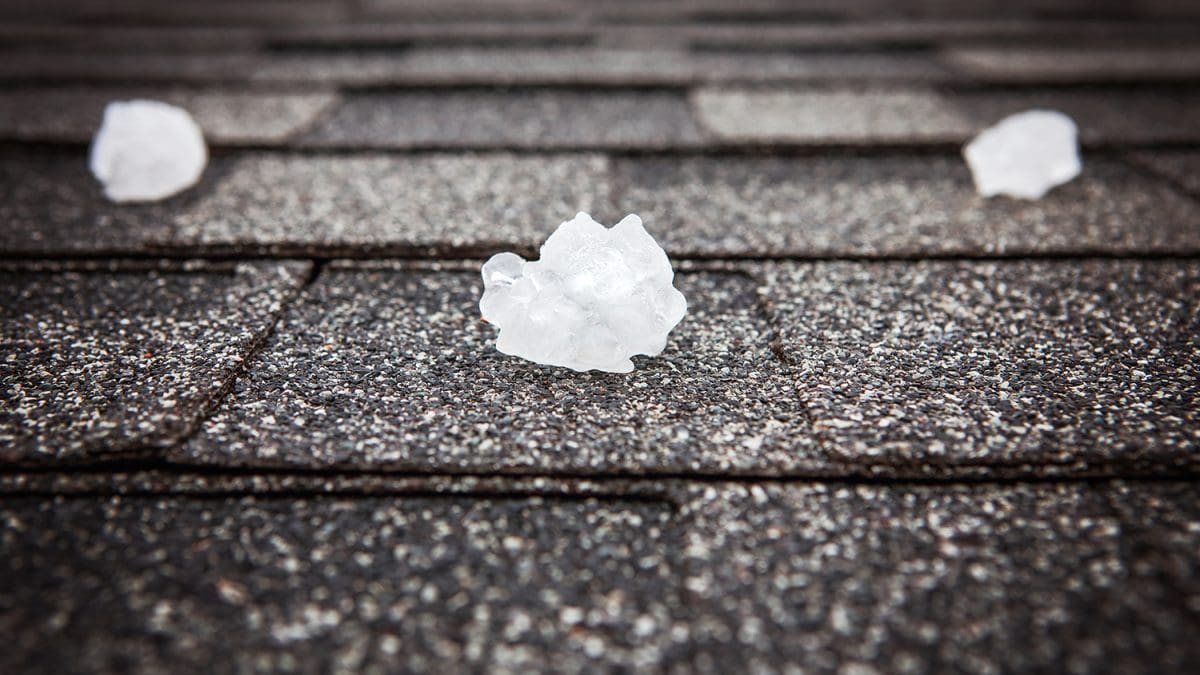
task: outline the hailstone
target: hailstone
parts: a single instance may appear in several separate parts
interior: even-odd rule
[[[1001,194],[1023,199],[1038,199],[1051,189],[1075,178],[1081,171],[1076,123],[1060,111],[1032,110],[1010,116],[982,132],[963,148],[963,153],[971,171],[978,193],[985,197]]]
[[[200,128],[186,110],[162,102],[145,100],[108,103],[105,109],[102,123],[93,141],[89,162],[92,173],[104,186],[106,197],[115,202],[140,202],[162,200],[197,183],[207,161],[207,149]]]
[[[512,252],[496,254],[483,265],[484,293],[479,303],[483,318],[500,329],[495,347],[501,352],[546,365],[566,367],[578,371],[596,370],[621,373],[633,371],[632,355],[657,356],[665,347],[668,334],[685,315],[687,304],[683,295],[672,285],[674,272],[665,252],[644,228],[640,217],[631,214],[609,229],[581,211],[574,219],[562,223],[541,247],[539,260],[527,261]]]

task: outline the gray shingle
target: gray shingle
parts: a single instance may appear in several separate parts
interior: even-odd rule
[[[1090,145],[1120,145],[1144,143],[1193,142],[1200,139],[1200,128],[1193,122],[1200,113],[1200,94],[1191,89],[1109,90],[1030,89],[979,91],[936,91],[916,88],[901,89],[705,88],[692,94],[698,121],[725,143],[791,145],[957,145],[1007,115],[1034,108],[1059,110],[1073,117],[1079,125],[1081,142]]]
[[[1137,153],[1130,156],[1133,161],[1174,182],[1183,189],[1200,198],[1200,151],[1194,150],[1157,150]]]
[[[6,256],[39,255],[113,255],[161,252],[179,245],[175,221],[189,203],[211,190],[226,172],[228,162],[218,158],[210,163],[198,185],[163,202],[150,204],[115,204],[104,198],[102,187],[88,170],[86,153],[81,150],[11,150],[0,154],[0,247]]]
[[[493,348],[495,331],[477,317],[481,284],[473,267],[466,273],[340,267],[325,271],[298,301],[220,409],[188,444],[171,454],[177,461],[227,465],[361,468],[452,473],[549,473],[600,475],[693,471],[724,474],[806,468],[817,463],[799,402],[787,394],[793,386],[768,347],[769,328],[758,310],[751,280],[734,274],[684,274],[677,280],[691,307],[660,358],[640,360],[632,375],[580,374],[504,356]]]
[[[282,304],[304,278],[306,263],[245,263],[222,265],[164,265],[113,270],[102,264],[89,271],[64,271],[53,266],[41,270],[10,264],[0,268],[0,342],[4,356],[0,363],[0,461],[12,465],[68,462],[149,453],[184,436],[229,384],[245,357],[270,328]]]
[[[570,92],[566,91],[490,92],[461,91],[446,93],[349,94],[330,116],[300,142],[313,146],[381,148],[541,148],[548,149],[609,147],[642,149],[697,146],[702,140],[683,95],[666,92]]]
[[[949,100],[930,90],[772,89],[722,89],[712,88],[695,91],[692,98],[699,122],[722,140],[729,143],[768,144],[899,144],[954,143],[968,136],[973,128],[970,120],[957,112]]]
[[[97,51],[43,50],[16,50],[8,53],[0,63],[0,82],[129,82],[174,84],[219,82],[243,79],[255,62],[255,57],[248,53],[227,50],[215,53],[163,52],[148,53],[135,51],[125,52],[108,49]]]
[[[174,672],[197,673],[279,670],[309,673],[342,671],[507,672],[644,669],[661,660],[679,602],[676,582],[663,555],[670,548],[670,507],[663,503],[450,498],[288,499],[85,498],[65,500],[0,499],[0,546],[7,552],[0,561],[0,627],[8,639],[0,658],[4,672]]]
[[[1058,110],[1071,116],[1079,126],[1081,142],[1086,145],[1125,145],[1130,144],[1195,142],[1200,140],[1200,126],[1194,122],[1200,115],[1200,90],[1191,88],[1165,89],[1107,89],[1098,87],[1085,89],[1036,88],[1002,91],[963,93],[954,96],[953,102],[963,114],[974,120],[977,131],[993,124],[1008,115],[1035,108]]]
[[[339,252],[386,252],[399,255],[458,254],[490,255],[513,245],[532,252],[557,225],[583,209],[608,222],[617,222],[611,203],[607,160],[601,155],[557,155],[545,157],[524,157],[505,154],[392,156],[373,154],[302,156],[256,153],[242,156],[224,178],[190,208],[177,215],[176,246],[199,246],[207,250],[310,252],[323,255]]]
[[[1200,537],[1197,484],[1074,484],[1058,485],[861,486],[773,484],[703,488],[685,512],[694,514],[685,541],[681,573],[691,611],[687,670],[705,672],[753,671],[822,673],[929,672],[1175,672],[1200,658],[1200,649],[1192,639],[1200,584],[1193,570]],[[1115,510],[1109,502],[1159,505],[1150,513]]]
[[[327,93],[275,93],[226,89],[203,89],[199,90],[97,87],[66,87],[62,88],[16,88],[0,91],[0,139],[82,143],[90,141],[100,123],[105,105],[110,101],[143,98],[161,100],[186,108],[203,128],[207,142],[215,144],[262,144],[279,143],[311,125],[323,111],[335,102],[337,96]]]
[[[1111,160],[1085,160],[1083,176],[1037,201],[979,198],[962,159],[925,156],[861,158],[661,158],[616,160],[613,171],[619,210],[639,213],[664,246],[675,255],[724,256],[918,256],[1200,252],[1200,203]]]
[[[1107,46],[1079,47],[1045,47],[1020,46],[1016,47],[970,47],[949,49],[943,55],[946,63],[972,78],[991,83],[1069,83],[1126,81],[1137,82],[1200,79],[1200,49],[1193,47],[1157,47],[1126,48]]]
[[[1196,471],[1200,421],[1194,402],[1200,398],[1200,265],[1193,262],[1086,261],[942,262],[781,264],[768,270],[767,289],[784,351],[796,371],[799,393],[824,448],[844,461],[873,464],[880,473],[913,476],[976,472],[981,475],[1022,474],[1041,470],[1143,472]]]

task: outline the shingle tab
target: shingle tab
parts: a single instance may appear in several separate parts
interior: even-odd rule
[[[1200,265],[1192,261],[1086,261],[940,262],[781,264],[768,273],[767,289],[785,353],[796,371],[799,392],[824,447],[844,461],[876,465],[879,473],[915,476],[983,471],[992,476],[1043,470],[1143,472],[1197,471],[1200,416],[1194,402],[1200,398]]]
[[[9,641],[0,654],[0,669],[10,673],[112,672],[134,663],[136,672],[353,671],[532,672],[551,664],[561,670],[643,670],[662,660],[680,594],[664,554],[672,548],[669,505],[651,502],[439,498],[309,499],[80,498],[59,502],[35,499],[0,499],[0,545],[6,553],[0,561],[0,625]]]
[[[176,246],[198,246],[210,251],[282,251],[317,254],[384,252],[401,255],[470,254],[484,256],[515,246],[532,252],[561,221],[584,209],[606,222],[617,222],[611,203],[607,159],[600,155],[557,155],[546,157],[525,157],[508,154],[481,154],[398,156],[367,154],[312,156],[255,153],[242,156],[218,185],[177,216]]]
[[[865,158],[760,158],[746,157],[640,158],[616,160],[613,172],[619,210],[639,213],[664,246],[675,255],[736,257],[895,256],[1200,253],[1200,203],[1111,159],[1085,160],[1083,176],[1036,201],[979,198],[961,158],[926,156],[884,156]]]
[[[1200,151],[1194,150],[1158,150],[1136,153],[1130,156],[1133,161],[1172,181],[1196,197],[1200,197]]]
[[[767,144],[899,144],[954,143],[969,135],[973,128],[970,120],[959,113],[949,100],[930,90],[721,89],[713,88],[696,91],[692,98],[699,121],[721,140],[730,143]]]
[[[1150,82],[1174,80],[1192,81],[1200,79],[1200,49],[1193,47],[1143,47],[1139,48],[1087,47],[1045,47],[1019,46],[1015,47],[970,47],[949,49],[944,54],[945,61],[951,66],[976,79],[991,83],[1025,83]]]
[[[334,113],[301,141],[304,145],[346,148],[465,148],[488,149],[525,148],[557,149],[584,148],[630,148],[641,149],[697,146],[703,141],[684,96],[668,92],[606,92],[534,91],[528,92],[461,91],[446,93],[349,94]]]
[[[0,384],[0,462],[11,465],[73,462],[151,453],[188,433],[231,381],[245,357],[270,328],[282,304],[302,280],[308,266],[301,263],[251,263],[179,266],[165,263],[146,269],[100,268],[78,272],[54,268],[32,269],[11,264],[0,268]]]
[[[1195,507],[1200,493],[1195,483],[842,486],[769,484],[702,487],[684,511],[693,515],[680,568],[691,612],[687,662],[679,668],[691,672],[785,672],[872,673],[882,663],[903,672],[1174,672],[1200,658],[1193,634],[1200,584],[1193,570],[1200,529]],[[1138,504],[1157,504],[1148,512],[1137,511]],[[1130,504],[1130,511],[1114,509],[1113,504]]]
[[[307,290],[202,432],[172,456],[180,462],[234,465],[391,469],[424,472],[550,473],[600,475],[693,471],[724,474],[808,467],[815,459],[806,420],[798,401],[787,394],[792,385],[769,347],[770,329],[758,311],[751,280],[735,274],[685,274],[677,280],[691,307],[660,358],[640,360],[634,374],[583,374],[541,366],[498,353],[493,346],[495,331],[477,317],[481,284],[476,272],[423,272],[338,266],[326,272]]]
[[[201,126],[209,144],[263,144],[280,143],[311,125],[323,111],[335,102],[336,95],[328,93],[281,93],[212,89],[189,90],[175,89],[66,87],[62,88],[16,88],[0,91],[0,139],[82,143],[90,141],[100,123],[105,105],[110,101],[138,98],[161,100],[187,109]]]
[[[102,187],[89,171],[86,154],[79,150],[18,149],[0,153],[0,249],[5,257],[36,256],[145,254],[163,252],[181,245],[174,222],[187,205],[212,188],[226,172],[226,162],[218,158],[211,161],[198,185],[164,202],[145,204],[114,204],[104,197]]]
[[[1040,89],[936,91],[918,88],[897,89],[737,88],[703,88],[692,94],[699,122],[724,143],[791,146],[850,145],[957,145],[1008,115],[1030,109],[1055,109],[1072,116],[1080,127],[1080,141],[1091,146],[1200,141],[1200,127],[1193,123],[1200,111],[1200,93],[1192,89],[1102,90]]]

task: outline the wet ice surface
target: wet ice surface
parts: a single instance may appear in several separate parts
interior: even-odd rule
[[[157,101],[135,100],[107,104],[102,123],[93,141],[89,162],[92,173],[104,185],[106,197],[115,202],[141,202],[165,199],[195,184],[199,179],[207,161],[207,150],[201,130],[188,112],[178,107]]]
[[[581,211],[573,220],[563,222],[542,247],[538,261],[526,261],[514,253],[501,253],[489,259],[482,269],[485,291],[479,305],[483,318],[501,329],[496,344],[498,351],[540,363],[585,371],[631,372],[633,355],[657,356],[665,347],[668,333],[685,315],[687,304],[683,296],[672,284],[674,273],[665,252],[644,228],[638,215],[629,215],[612,228],[606,228]]]
[[[1075,178],[1081,171],[1076,125],[1071,118],[1059,112],[1040,110],[1032,110],[1010,116],[982,132],[963,148],[963,153],[972,173],[977,190],[984,197],[1003,195],[1024,199],[1039,199],[1051,189]]]

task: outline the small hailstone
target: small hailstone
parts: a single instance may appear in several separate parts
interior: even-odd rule
[[[1077,127],[1071,118],[1059,112],[1040,110],[1032,110],[1010,116],[981,133],[964,147],[963,154],[970,168],[978,193],[985,197],[1001,194],[1024,199],[1038,199],[1052,188],[1072,180],[1082,171],[1077,138]]]
[[[687,302],[672,284],[674,273],[666,254],[645,229],[638,215],[628,215],[610,230],[581,212],[572,220],[563,222],[541,247],[539,260],[529,262],[510,252],[495,255],[481,268],[485,289],[479,306],[484,319],[501,329],[495,345],[500,352],[547,365],[562,366],[578,371],[597,370],[622,373],[633,371],[632,355],[656,356],[664,349],[668,334],[685,315]]]
[[[104,185],[106,197],[115,202],[158,201],[177,193],[197,183],[207,161],[207,150],[201,130],[186,110],[165,103],[145,100],[109,103],[105,109],[102,123],[92,143],[89,163],[92,173]]]

